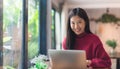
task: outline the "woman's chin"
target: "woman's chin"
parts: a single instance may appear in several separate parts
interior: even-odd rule
[[[82,33],[77,33],[79,32],[75,33],[76,35],[80,35]]]
[[[76,35],[80,35],[85,32],[75,32]]]

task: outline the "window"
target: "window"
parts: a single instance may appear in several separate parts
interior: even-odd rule
[[[45,35],[46,33],[46,31],[44,31],[46,28],[46,16],[47,16],[45,12],[46,12],[47,5],[45,6],[43,5],[47,4],[47,1],[45,0],[21,0],[2,0],[3,2],[3,6],[0,6],[1,7],[3,8],[3,13],[0,12],[0,15],[3,14],[3,34],[3,38],[1,35],[0,39],[3,39],[3,59],[0,58],[0,60],[2,60],[4,61],[0,63],[3,64],[4,69],[10,69],[8,68],[19,69],[26,69],[31,67],[31,65],[30,60],[36,56],[41,53],[41,52],[46,54],[47,53],[46,40],[45,40],[47,36]],[[2,3],[0,0],[0,4]],[[0,26],[1,29],[2,27],[2,26]],[[45,15],[44,16],[44,17],[41,16]],[[0,21],[1,23],[2,21],[2,20]],[[0,24],[2,25],[2,23]],[[42,40],[41,38],[42,36]],[[40,15],[41,14],[43,15]]]
[[[38,55],[39,48],[38,47],[38,31],[39,33],[38,29],[39,31],[39,25],[38,23],[39,19],[38,21],[39,16],[38,18],[39,14],[38,12],[39,12],[38,8],[39,4],[38,0],[29,0],[28,3],[28,60],[32,59],[33,58]]]
[[[52,16],[52,20],[51,29],[52,33],[51,31],[51,38],[52,42],[51,45],[52,43],[52,48],[55,49],[61,49],[60,38],[61,37],[60,32],[60,17],[59,12],[54,9],[53,8],[51,12]]]
[[[53,8],[51,12],[52,16],[52,20],[51,29],[51,37],[52,43],[51,44],[53,45],[51,45],[53,49],[57,48],[54,46],[56,46],[55,33],[55,14],[56,12]]]
[[[61,49],[62,48],[61,45],[61,38],[60,40],[61,35],[60,30],[61,32],[60,27],[61,27],[60,20],[60,13],[56,11],[55,18],[56,22],[55,20],[55,27],[56,31],[55,29],[56,41],[56,49]]]
[[[21,16],[22,12],[21,13],[22,5],[22,1],[20,0],[3,0],[3,7],[4,5],[3,12],[3,62],[4,68],[8,69],[9,68],[18,68],[20,63],[18,62],[20,62],[21,52],[21,44],[22,32],[21,34],[22,30],[22,20]]]

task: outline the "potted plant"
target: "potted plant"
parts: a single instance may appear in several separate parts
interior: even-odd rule
[[[48,66],[45,61],[48,60],[47,56],[43,55],[38,55],[40,56],[33,58],[30,62],[34,65],[30,67],[32,68],[28,68],[31,69],[47,69],[48,67]]]
[[[112,48],[111,53],[111,54],[115,54],[115,49],[117,46],[117,42],[114,40],[108,40],[107,39],[106,44]]]
[[[104,14],[98,19],[95,21],[98,22],[109,23],[113,23],[111,22],[116,23],[119,21],[120,21],[120,19],[116,17],[114,16],[116,15],[106,13]]]

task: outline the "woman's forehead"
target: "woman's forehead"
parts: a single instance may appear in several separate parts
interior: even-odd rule
[[[73,16],[69,19],[72,21],[80,21],[84,19],[80,17],[76,15],[77,16]]]

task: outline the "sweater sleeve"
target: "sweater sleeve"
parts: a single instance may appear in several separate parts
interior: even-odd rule
[[[110,68],[111,66],[111,60],[109,56],[106,52],[104,48],[103,47],[102,43],[100,42],[101,43],[97,44],[94,54],[94,57],[91,61],[91,65],[90,66],[94,68],[99,68],[97,67],[102,68]]]

